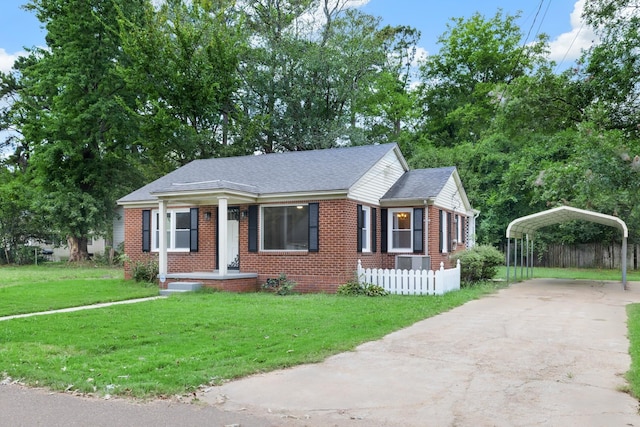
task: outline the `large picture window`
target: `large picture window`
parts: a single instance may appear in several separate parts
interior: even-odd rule
[[[191,222],[191,215],[189,209],[182,209],[178,210],[167,210],[166,214],[167,218],[166,228],[167,250],[174,251],[186,251],[190,250],[191,230],[190,226]],[[153,211],[152,220],[153,237],[152,246],[155,251],[159,250],[159,211]]]
[[[394,252],[409,252],[413,250],[412,241],[412,209],[389,209],[388,214],[388,229],[390,234],[389,239],[389,251]]]
[[[262,208],[262,246],[263,250],[281,250],[294,251],[298,250],[303,251],[309,250],[309,205],[294,205],[292,206],[266,206]]]

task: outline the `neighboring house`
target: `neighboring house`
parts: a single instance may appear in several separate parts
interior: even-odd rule
[[[120,199],[117,203],[124,207],[125,231],[125,252],[131,261],[124,267],[127,277],[131,276],[132,263],[157,257],[161,287],[168,282],[188,279],[226,290],[254,291],[269,278],[276,278],[282,273],[298,284],[296,290],[304,292],[335,292],[338,286],[354,279],[359,258],[364,267],[395,268],[397,255],[421,256],[420,262],[430,261],[430,268],[438,268],[442,261],[449,267],[449,255],[473,244],[476,213],[469,203],[455,167],[410,170],[397,144],[376,145],[202,160],[194,161]]]
[[[105,254],[105,251],[109,246],[117,250],[119,245],[124,242],[124,210],[122,206],[117,206],[115,217],[112,222],[112,238],[108,240],[101,236],[89,236],[87,248],[90,256],[97,254]],[[69,259],[70,253],[68,246],[65,244],[57,247],[49,243],[37,242],[33,242],[32,245],[39,246],[42,250],[44,255],[51,261],[65,261]]]

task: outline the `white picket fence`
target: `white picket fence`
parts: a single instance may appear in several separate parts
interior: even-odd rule
[[[460,261],[458,260],[455,268],[444,270],[444,263],[441,262],[439,270],[409,270],[379,269],[363,268],[360,260],[358,260],[357,272],[360,283],[369,283],[381,286],[388,292],[392,294],[409,295],[441,295],[447,292],[460,289]]]

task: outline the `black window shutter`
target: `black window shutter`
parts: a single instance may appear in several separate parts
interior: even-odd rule
[[[151,210],[142,210],[142,252],[151,252]]]
[[[452,240],[453,238],[453,233],[452,214],[449,212],[446,213],[447,221],[447,231],[448,247],[448,251],[451,252],[453,248]]]
[[[439,210],[439,252],[443,254],[444,248],[444,236],[443,232],[444,220],[444,212],[441,210]]]
[[[190,252],[198,252],[199,248],[198,249],[199,227],[199,208],[191,208],[190,211]]]
[[[362,239],[363,219],[363,212],[362,205],[358,204],[357,207],[357,252],[362,252]]]
[[[258,252],[258,205],[250,205],[248,208],[248,252]]]
[[[376,247],[377,243],[377,222],[376,208],[371,208],[371,251],[375,253],[377,249]]]
[[[319,203],[309,203],[308,207],[309,223],[309,252],[319,252]]]
[[[424,248],[423,249],[424,235],[424,208],[414,208],[413,213],[413,253],[422,253]]]
[[[380,214],[381,242],[381,252],[385,254],[388,250],[388,246],[387,223],[387,217],[388,213],[387,209],[380,209],[381,216]]]

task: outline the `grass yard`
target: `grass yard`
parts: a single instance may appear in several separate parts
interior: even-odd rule
[[[203,385],[219,383],[229,379],[305,363],[318,362],[335,353],[351,350],[361,343],[380,338],[389,333],[474,299],[495,289],[492,284],[439,296],[392,296],[380,298],[358,297],[342,297],[334,295],[304,295],[281,297],[270,294],[199,293],[173,296],[167,299],[79,312],[34,317],[0,322],[0,373],[33,385],[46,386],[58,390],[75,390],[88,393],[147,397],[187,393]]]
[[[537,267],[533,269],[533,278],[548,278],[569,279],[592,280],[621,281],[621,271],[618,269],[590,269],[568,268],[549,268]],[[640,281],[640,270],[627,270],[627,281]],[[501,267],[497,277],[506,278],[506,267]],[[510,273],[510,280],[513,281],[514,277],[514,269],[512,265]],[[518,269],[518,278],[520,278],[521,272],[520,266]],[[526,267],[523,274],[526,279]]]
[[[628,321],[627,322],[629,342],[630,340],[629,352],[632,361],[630,370],[625,374],[630,386],[630,391],[633,396],[640,399],[640,304],[629,304],[627,308]]]
[[[382,298],[344,297],[333,295],[303,295],[280,297],[269,294],[198,293],[174,296],[163,300],[70,313],[34,317],[0,322],[0,378],[7,376],[32,385],[104,395],[151,397],[188,393],[203,385],[214,384],[255,373],[307,363],[318,362],[333,354],[354,349],[359,344],[370,341],[494,291],[498,285],[488,284],[439,296],[391,296]],[[71,268],[65,265],[49,264],[35,267],[0,267],[0,316],[155,295],[158,288],[123,280],[121,269],[99,268]],[[632,367],[627,375],[632,395],[640,397],[640,303],[627,306]],[[620,280],[620,271],[535,268],[533,277],[596,280]],[[629,281],[640,281],[640,272],[629,271]],[[507,276],[504,267],[498,277]]]
[[[21,266],[17,267],[9,266],[0,267],[0,317],[17,314],[42,311],[97,303],[123,300],[158,295],[157,286],[137,284],[131,281],[124,281],[122,268],[70,267],[65,264],[47,264],[39,266]]]

